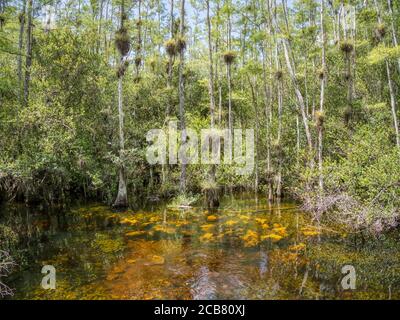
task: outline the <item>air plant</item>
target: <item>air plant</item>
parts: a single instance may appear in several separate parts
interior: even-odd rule
[[[141,64],[142,60],[143,59],[139,56],[135,58],[135,66],[137,67]]]
[[[167,54],[171,57],[175,56],[177,52],[177,48],[176,41],[173,39],[168,39],[164,44]]]
[[[120,63],[117,69],[116,74],[118,78],[123,77],[125,73],[129,66],[129,63],[126,59],[125,61]]]
[[[386,28],[384,24],[382,23],[381,23],[377,25],[375,29],[375,36],[378,41],[380,41],[385,37],[386,33]]]
[[[232,51],[227,51],[223,53],[223,58],[226,64],[229,65],[233,63],[236,57],[236,53]]]
[[[325,68],[320,68],[317,73],[318,76],[320,80],[323,80],[326,76],[327,71],[326,70]]]
[[[315,119],[316,125],[318,129],[322,129],[322,128],[324,124],[325,119],[325,115],[324,112],[320,111],[316,111],[315,114]]]
[[[178,38],[177,36],[176,43],[176,50],[178,53],[182,53],[186,48],[186,41],[183,37],[179,36]]]
[[[354,48],[353,44],[349,41],[345,40],[346,41],[342,41],[340,45],[340,49],[343,53],[347,54],[351,53],[354,49]]]
[[[275,72],[275,79],[277,80],[281,80],[283,77],[283,72],[280,70],[279,70]]]
[[[127,28],[123,26],[121,26],[121,28],[117,30],[115,37],[115,44],[121,56],[125,56],[128,54],[130,47],[130,39]]]
[[[0,14],[0,25],[1,29],[5,24],[6,20],[6,18],[4,14]]]

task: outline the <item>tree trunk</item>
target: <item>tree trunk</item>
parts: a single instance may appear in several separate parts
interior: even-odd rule
[[[114,203],[114,207],[127,207],[128,205],[127,189],[125,177],[124,158],[123,160],[124,154],[124,147],[125,143],[124,138],[124,124],[123,99],[123,95],[122,76],[120,76],[118,80],[118,104],[119,126],[119,139],[120,149],[119,154],[121,163],[119,170],[119,181],[118,192],[117,197]],[[123,63],[123,59],[121,59],[121,63]]]
[[[286,64],[292,84],[293,85],[300,110],[306,135],[307,142],[309,150],[310,156],[312,158],[313,150],[313,145],[311,133],[309,127],[304,99],[299,87],[297,78],[295,70],[294,62],[292,60],[291,45],[288,39],[284,38],[282,42],[283,42],[284,53]],[[284,10],[285,16],[286,21],[287,19],[287,9]],[[286,6],[285,0],[282,0],[285,8]],[[311,159],[310,161],[311,167],[313,162]],[[276,27],[279,28],[277,22],[276,23]]]
[[[18,52],[19,54],[17,60],[17,64],[18,84],[18,96],[20,101],[21,101],[22,91],[22,53],[23,47],[24,31],[25,25],[26,5],[26,0],[23,0],[22,7],[22,9],[19,17],[20,25],[19,37],[18,48]]]
[[[24,84],[24,104],[26,105],[28,104],[29,96],[29,86],[31,73],[32,55],[32,25],[33,27],[32,20],[33,0],[27,0],[27,30],[26,57],[25,77]]]
[[[282,151],[281,153],[282,148],[281,144],[282,126],[282,122],[283,100],[283,87],[282,78],[277,79],[277,84],[278,106],[278,126],[277,135],[278,167],[276,178],[276,193],[277,199],[281,199],[281,188],[282,176],[281,172],[282,168]],[[281,72],[281,69],[279,59],[279,45],[276,40],[275,55],[275,60],[276,68],[277,72]]]
[[[326,54],[325,50],[326,42],[326,37],[324,23],[324,0],[321,0],[320,16],[321,24],[322,48],[322,59],[321,57],[322,65],[322,73],[320,76],[321,80],[320,81],[321,90],[320,95],[320,112],[319,117],[317,121],[318,137],[318,157],[319,179],[319,184],[320,192],[322,193],[324,189],[323,174],[323,158],[322,154],[323,150],[323,117],[325,98],[325,94],[326,74],[327,70],[326,65]]]
[[[233,133],[233,126],[232,105],[232,98],[231,77],[231,63],[227,63],[227,71],[228,91],[228,125],[229,131],[232,136]],[[230,52],[231,48],[231,21],[230,10],[228,14],[227,29],[227,34],[228,40],[227,38],[228,49]]]
[[[125,170],[125,151],[124,128],[124,122],[123,99],[123,82],[122,82],[125,69],[124,71],[118,74],[118,108],[119,130],[119,159],[120,163],[119,168],[119,179],[118,192],[117,197],[114,203],[115,207],[128,207],[128,199],[126,179]],[[124,68],[126,62],[124,56],[126,54],[124,51],[120,51],[120,68]],[[121,7],[121,19],[120,24],[121,30],[124,25],[124,2],[122,2]]]
[[[170,39],[172,40],[174,36],[174,0],[171,0],[170,3]],[[171,54],[169,57],[168,65],[168,69],[167,86],[170,87],[171,85],[172,77],[173,61],[173,57]],[[169,115],[169,103],[167,106],[167,118]]]
[[[398,42],[397,35],[395,27],[394,17],[392,0],[387,0],[388,2],[388,9],[389,11],[391,24],[392,38],[393,45],[396,47],[398,46]],[[400,75],[400,58],[397,59],[398,65],[398,69]]]
[[[394,88],[393,83],[391,76],[390,65],[389,61],[386,58],[385,63],[387,76],[388,80],[388,84],[390,97],[391,110],[393,119],[393,123],[395,131],[396,139],[396,144],[399,149],[400,147],[400,138],[398,121],[397,116],[397,106]],[[378,18],[378,23],[382,25],[382,21],[381,12],[379,6],[376,0],[374,0],[374,3]],[[384,41],[383,37],[382,39],[381,37],[380,41]]]
[[[142,22],[141,17],[141,7],[142,1],[140,0],[138,0],[138,11],[137,30],[137,49],[135,61],[136,73],[136,79],[139,79],[139,74],[142,62],[141,52],[142,48],[142,41],[141,26]]]
[[[186,134],[185,113],[185,93],[183,72],[184,68],[184,60],[185,56],[184,52],[184,48],[181,48],[180,53],[179,76],[179,111],[180,119],[181,139],[181,143],[183,146],[186,142]],[[186,163],[183,161],[181,165],[180,183],[179,187],[180,193],[184,194],[186,191]],[[180,19],[180,36],[183,40],[185,35],[184,30],[185,5],[185,0],[181,0]]]
[[[391,78],[391,74],[389,61],[385,60],[388,83],[390,96],[391,106],[392,115],[396,138],[396,144],[399,149],[400,147],[400,138],[398,121],[397,116],[397,106],[394,88],[392,79]]]
[[[213,60],[212,37],[211,30],[210,7],[210,1],[206,0],[207,10],[207,23],[209,55],[209,85],[210,107],[210,121],[211,129],[214,129],[215,123],[215,110],[214,87],[214,83]],[[218,191],[215,185],[215,180],[216,168],[214,164],[212,164],[210,170],[209,176],[210,182],[210,186],[206,192],[206,196],[207,206],[210,208],[219,207]]]

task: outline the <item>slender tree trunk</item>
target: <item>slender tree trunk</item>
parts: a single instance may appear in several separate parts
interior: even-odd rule
[[[398,42],[396,30],[395,25],[394,17],[392,0],[387,0],[388,4],[388,8],[390,16],[391,27],[392,35],[392,41],[394,46],[396,47],[398,46]],[[397,59],[398,65],[398,71],[400,75],[400,58]]]
[[[299,87],[294,64],[291,57],[291,47],[290,43],[287,39],[283,39],[282,44],[283,42],[284,53],[286,64],[292,84],[294,88],[296,97],[303,121],[303,123],[305,130],[307,142],[310,154],[310,157],[312,157],[313,149],[313,145],[311,133],[309,127],[304,99]],[[287,14],[286,9],[284,14]]]
[[[32,29],[33,25],[32,21],[33,1],[34,0],[27,0],[27,34],[26,39],[27,37],[26,50],[26,64],[25,69],[24,92],[24,102],[26,106],[28,104],[29,96],[29,88],[31,72],[32,56]]]
[[[119,177],[118,194],[113,206],[120,207],[125,207],[128,205],[127,188],[125,174],[125,169],[123,157],[124,157],[124,148],[125,144],[124,135],[124,122],[123,99],[123,94],[122,75],[118,80],[118,112],[119,118],[119,145],[120,149],[119,153],[121,161],[119,172]],[[123,63],[122,58],[120,63]]]
[[[232,105],[232,95],[231,76],[231,62],[227,64],[227,71],[228,91],[228,127],[231,134],[233,133],[233,126]],[[231,21],[230,10],[228,14],[227,29],[227,38],[228,36],[227,42],[228,46],[228,50],[231,51]]]
[[[390,66],[389,61],[385,60],[388,83],[390,96],[391,108],[393,120],[394,130],[395,128],[396,141],[397,147],[400,148],[400,137],[398,121],[397,116],[397,106],[394,88],[393,83],[391,76]]]
[[[17,64],[18,84],[18,96],[21,103],[22,89],[22,52],[23,48],[24,32],[25,25],[26,7],[26,0],[23,0],[22,4],[22,8],[21,12],[19,16],[20,27],[18,45],[18,50],[19,54],[17,60]]]
[[[321,79],[320,82],[321,89],[320,94],[320,113],[317,120],[318,136],[318,157],[319,179],[319,184],[320,192],[322,193],[324,189],[323,170],[323,124],[325,96],[326,74],[327,70],[326,65],[326,37],[324,23],[324,0],[321,0],[320,14],[322,43],[322,55],[321,59],[322,63],[322,72],[320,76]]]
[[[206,0],[207,10],[207,23],[208,39],[208,43],[209,65],[209,85],[210,107],[210,120],[211,128],[214,128],[215,122],[215,108],[214,87],[214,82],[213,61],[213,57],[212,40],[211,29],[210,8],[210,1]]]
[[[266,66],[264,62],[263,67],[265,91],[265,103],[267,123],[267,173],[268,195],[268,200],[271,204],[273,200],[273,169],[271,155],[272,129],[272,124],[273,114],[272,110],[273,100],[273,94],[272,96],[273,88],[273,48],[270,42],[269,49],[269,68],[270,72],[269,83],[267,87],[266,70]],[[270,13],[274,10],[271,0],[267,0],[267,6],[266,10],[267,14],[267,19],[268,35],[276,40],[275,31],[273,28],[272,14]],[[266,54],[264,49],[264,57],[263,61],[265,61],[265,54]]]
[[[186,142],[186,134],[185,113],[185,95],[184,97],[185,92],[183,72],[184,68],[185,58],[184,48],[182,48],[180,52],[179,77],[179,111],[180,119],[181,139],[181,143],[183,146]],[[184,28],[185,8],[185,0],[181,0],[180,17],[180,36],[183,41],[185,34]],[[180,186],[179,188],[181,193],[186,193],[186,163],[183,162],[181,165]]]
[[[128,207],[128,199],[126,178],[125,165],[125,150],[124,127],[124,121],[123,98],[123,76],[126,69],[125,66],[125,52],[121,50],[120,53],[120,68],[123,68],[124,71],[118,74],[118,108],[119,130],[119,156],[120,160],[119,171],[119,176],[118,193],[114,205],[116,207]],[[124,2],[122,2],[121,7],[120,30],[122,30],[124,23],[125,18],[124,9]]]
[[[266,119],[266,128],[267,150],[267,174],[268,196],[268,200],[271,202],[273,199],[272,183],[271,174],[271,157],[270,153],[271,139],[270,135],[271,129],[271,121],[270,117],[271,113],[270,111],[271,107],[271,99],[272,89],[268,88],[266,72],[266,64],[265,49],[264,45],[262,49],[263,57],[262,65],[263,67],[263,74],[264,96],[265,113]]]
[[[283,98],[283,87],[282,78],[280,75],[277,80],[277,84],[278,106],[278,123],[277,138],[278,160],[278,168],[276,178],[276,193],[277,199],[281,199],[281,192],[282,172],[281,174],[282,166],[282,155],[281,151],[282,147],[281,145],[282,125]],[[276,40],[275,56],[275,60],[276,68],[277,72],[281,72],[281,68],[279,60],[279,44]]]
[[[258,107],[258,103],[257,99],[256,94],[258,91],[256,87],[257,81],[258,80],[254,79],[253,83],[249,75],[248,77],[248,81],[251,91],[252,102],[255,114],[255,142],[256,140],[255,147],[255,172],[254,187],[256,194],[258,190],[258,158],[257,151],[259,132],[259,128]]]
[[[138,11],[137,30],[137,49],[135,62],[136,70],[136,79],[139,79],[139,74],[142,62],[142,58],[141,54],[142,48],[142,30],[141,32],[142,27],[141,10],[142,0],[138,0]]]
[[[211,129],[214,129],[215,125],[215,109],[214,86],[213,58],[212,37],[211,29],[210,8],[210,1],[206,0],[207,10],[207,24],[208,38],[209,60],[209,85],[210,107],[210,121]],[[210,188],[204,191],[206,192],[207,204],[209,208],[213,208],[219,205],[218,195],[218,191],[215,187],[215,180],[216,168],[214,164],[212,164],[210,170],[209,176],[210,182]]]
[[[397,116],[397,106],[394,88],[392,79],[391,75],[390,64],[388,60],[386,58],[385,63],[386,71],[387,75],[388,83],[390,98],[391,110],[393,119],[393,123],[395,131],[396,139],[396,144],[399,149],[400,147],[400,137],[398,121]],[[381,11],[377,2],[377,0],[374,0],[374,3],[378,17],[378,23],[382,25],[382,22]],[[379,40],[384,42],[383,38],[379,39]]]
[[[174,0],[170,0],[170,39],[172,40],[174,36]],[[170,87],[171,85],[172,77],[173,61],[173,57],[171,54],[169,57],[168,65],[168,69],[167,86]],[[169,116],[169,104],[167,107],[167,116]]]

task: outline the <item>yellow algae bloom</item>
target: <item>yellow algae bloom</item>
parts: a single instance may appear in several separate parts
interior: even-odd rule
[[[208,242],[213,240],[213,234],[211,233],[207,233],[203,234],[202,236],[200,236],[199,240],[200,238],[200,241],[204,242]]]
[[[258,223],[262,225],[266,224],[267,219],[261,218],[257,218],[254,220]]]
[[[229,227],[231,227],[237,224],[238,222],[239,221],[231,220],[227,220],[224,224]]]
[[[306,247],[307,246],[303,243],[300,243],[296,245],[289,246],[289,250],[292,251],[301,251],[305,249]]]
[[[208,221],[216,221],[217,219],[218,218],[214,215],[209,215],[207,218]]]
[[[213,224],[204,224],[206,225],[202,225],[201,228],[203,231],[207,231],[215,227],[214,226]]]
[[[309,237],[311,237],[319,235],[321,233],[314,227],[303,227],[302,229],[301,227],[301,232],[302,232],[304,236]]]
[[[138,223],[138,220],[137,220],[133,218],[125,218],[121,220],[120,223],[123,224],[134,225]]]
[[[261,237],[262,240],[269,239],[271,239],[273,241],[278,241],[282,239],[283,237],[283,236],[276,234],[271,233],[271,234],[266,235]]]
[[[153,255],[151,259],[151,263],[155,265],[161,265],[165,263],[165,261],[164,257],[156,255]]]
[[[159,224],[159,225],[154,226],[152,230],[162,232],[168,234],[172,234],[176,232],[176,229],[170,226],[164,225]]]
[[[264,229],[268,229],[269,227],[270,226],[266,223],[265,223],[260,226]]]
[[[125,234],[125,235],[129,237],[142,235],[146,233],[145,231],[132,231]]]
[[[181,221],[176,221],[175,224],[177,227],[184,226],[184,225],[188,225],[189,223],[190,222],[183,220],[179,220]]]
[[[257,233],[251,230],[246,231],[248,232],[241,238],[243,239],[245,243],[245,247],[251,247],[256,246],[259,242],[259,238]]]
[[[286,236],[286,227],[282,227],[283,226],[279,227],[275,227],[271,230],[275,233],[283,237]]]
[[[282,227],[282,225],[278,223],[274,223],[273,226],[273,228],[278,228]]]

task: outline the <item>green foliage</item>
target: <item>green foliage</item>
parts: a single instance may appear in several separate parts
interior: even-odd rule
[[[383,44],[380,44],[380,45],[371,50],[371,51],[367,57],[367,63],[371,65],[380,64],[386,61],[393,61],[400,58],[400,46],[394,47],[388,47]]]

